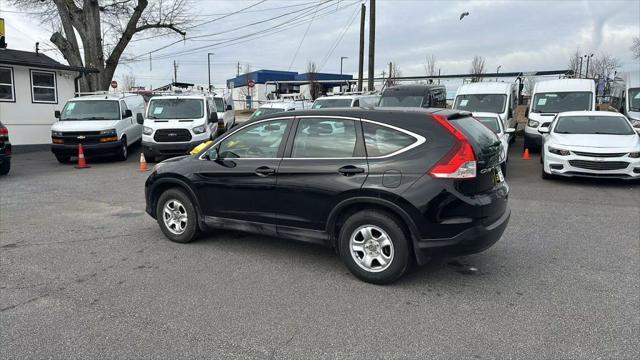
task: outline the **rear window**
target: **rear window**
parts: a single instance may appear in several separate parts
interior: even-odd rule
[[[388,155],[409,146],[417,141],[414,137],[402,132],[384,126],[363,122],[364,135],[367,154],[370,157],[375,157]]]
[[[500,133],[500,128],[498,120],[498,118],[494,117],[490,117],[474,116],[474,118],[490,129],[492,131],[497,134]]]
[[[286,110],[283,108],[274,108],[267,107],[263,108],[259,108],[257,110],[256,109],[250,118],[250,120],[252,120],[258,117],[277,113],[283,112]]]
[[[480,148],[484,148],[493,144],[498,140],[497,136],[487,127],[472,117],[465,117],[449,121],[459,130],[462,131],[467,138],[475,143]]]

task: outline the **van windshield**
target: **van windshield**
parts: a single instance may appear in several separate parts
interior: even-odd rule
[[[333,108],[350,107],[352,99],[332,99],[329,98],[325,99],[319,99],[314,102],[312,107],[313,109],[328,108]]]
[[[152,98],[149,106],[147,119],[187,119],[202,118],[204,115],[204,102],[200,99],[187,99],[183,98],[167,99],[154,99]]]
[[[112,100],[84,100],[80,101],[68,101],[62,111],[60,119],[65,121],[80,120],[120,120],[120,110],[118,101]]]
[[[632,111],[640,111],[640,88],[631,88],[628,95],[629,97],[629,110]]]
[[[381,97],[379,107],[421,107],[423,100],[423,95],[413,95],[391,94],[385,94]]]
[[[468,94],[466,95],[460,95],[456,97],[454,108],[456,109],[474,112],[483,112],[504,113],[507,96],[504,94]]]
[[[537,93],[534,95],[532,112],[539,113],[556,113],[570,111],[588,111],[592,110],[592,92],[549,92],[547,93]]]
[[[223,112],[225,111],[224,102],[222,98],[214,98],[215,105],[216,109],[216,112]]]

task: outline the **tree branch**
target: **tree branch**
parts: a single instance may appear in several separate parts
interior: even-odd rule
[[[135,30],[136,33],[139,32],[150,29],[157,29],[164,28],[172,30],[177,33],[183,36],[186,35],[186,32],[178,28],[173,24],[166,24],[158,23],[156,24],[147,24],[137,27]]]

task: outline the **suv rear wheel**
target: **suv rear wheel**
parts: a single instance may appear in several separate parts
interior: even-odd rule
[[[0,166],[0,175],[5,175],[9,173],[11,164],[10,161],[10,159],[5,159]]]
[[[385,213],[371,210],[366,210],[354,214],[349,217],[341,228],[338,239],[339,243],[339,253],[344,263],[355,276],[364,281],[376,284],[387,284],[396,280],[405,273],[409,265],[409,249],[406,236],[397,220]]]
[[[179,189],[173,188],[162,193],[157,201],[156,210],[156,219],[164,235],[172,241],[180,243],[187,243],[195,239],[198,235],[197,214],[190,198],[185,192]]]

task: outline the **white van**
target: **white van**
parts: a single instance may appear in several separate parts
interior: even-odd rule
[[[213,95],[212,98],[217,114],[218,118],[218,124],[219,126],[217,135],[219,135],[223,133],[232,128],[235,124],[235,112],[233,108],[233,102],[230,98],[226,98],[223,96],[217,95]]]
[[[592,111],[595,109],[596,97],[596,89],[594,80],[584,79],[557,79],[537,82],[534,87],[529,108],[527,108],[526,115],[528,119],[525,129],[525,133],[524,148],[538,152],[541,148],[542,137],[538,130],[540,126],[548,126],[553,120],[556,114],[560,112],[575,111]]]
[[[454,109],[463,110],[473,112],[486,112],[499,114],[503,122],[504,129],[512,128],[516,128],[516,119],[513,115],[517,104],[516,84],[503,82],[480,82],[462,85],[458,88],[453,106]],[[515,136],[512,134],[510,140],[514,140]]]
[[[324,96],[315,100],[312,106],[313,109],[328,108],[351,107],[374,107],[378,104],[380,97],[379,95],[364,95],[358,94],[356,95],[346,95]]]
[[[181,95],[171,95],[155,96],[150,99],[144,123],[142,141],[142,150],[147,161],[154,162],[156,158],[188,154],[196,146],[215,137],[219,127],[218,122],[218,117],[212,97],[203,94]]]
[[[311,108],[311,103],[302,100],[288,101],[274,100],[263,104],[257,109],[254,112],[248,120],[252,120],[258,117],[275,113],[298,110],[309,109]]]
[[[78,145],[82,144],[85,156],[104,155],[115,155],[121,160],[126,160],[128,156],[128,146],[141,140],[142,134],[142,127],[139,123],[143,118],[145,107],[143,96],[136,94],[106,94],[84,96],[73,98],[67,101],[62,111],[55,110],[55,116],[58,120],[51,127],[52,142],[51,149],[59,162],[64,163],[70,162],[72,156],[78,155]]]
[[[624,74],[625,86],[625,91],[623,96],[624,106],[624,113],[630,120],[634,128],[640,128],[640,70]]]

